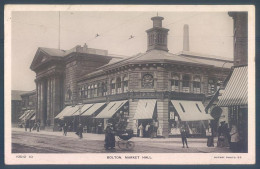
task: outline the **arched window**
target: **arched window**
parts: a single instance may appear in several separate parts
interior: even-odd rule
[[[117,93],[121,93],[122,92],[121,87],[121,78],[119,76],[116,80],[116,83]]]
[[[104,83],[103,81],[102,86],[102,96],[106,96],[107,94],[107,83]]]
[[[95,97],[94,96],[94,85],[92,83],[91,88],[91,98]]]
[[[87,98],[88,98],[88,85],[85,85],[84,88],[85,88],[85,92],[84,97]]]
[[[128,77],[126,75],[123,79],[123,92],[127,92],[128,90]]]
[[[171,80],[171,90],[174,91],[179,91],[179,77],[176,75],[174,75]]]
[[[101,96],[102,94],[102,87],[100,83],[98,83],[97,86],[97,96]]]
[[[110,84],[111,88],[111,94],[115,94],[115,79],[112,79],[111,82],[111,86]]]
[[[213,78],[209,78],[208,81],[208,94],[214,94],[216,91],[216,80]]]
[[[92,97],[91,96],[92,91],[91,90],[91,85],[89,85],[88,88],[88,98]]]
[[[93,96],[96,97],[97,97],[97,93],[98,87],[96,83],[94,86],[94,92]]]
[[[71,100],[72,92],[70,88],[67,90],[67,100]]]
[[[184,75],[182,81],[182,91],[186,93],[189,93],[190,91],[190,76],[188,75]]]
[[[194,93],[201,93],[201,81],[199,77],[195,77],[193,83],[193,89]]]
[[[81,86],[81,98],[84,98],[84,86]]]

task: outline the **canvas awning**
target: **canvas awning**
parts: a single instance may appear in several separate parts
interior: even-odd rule
[[[67,112],[68,111],[69,111],[72,106],[67,106],[54,118],[58,119],[62,119],[63,117]]]
[[[35,120],[36,116],[35,113],[30,120]]]
[[[153,117],[154,112],[156,103],[156,100],[154,99],[142,99],[144,100],[139,100],[138,102],[136,111],[133,119],[152,119]]]
[[[96,103],[94,104],[82,114],[80,115],[83,116],[90,116],[103,106],[105,103]]]
[[[180,117],[181,121],[196,121],[209,120],[213,120],[213,119],[210,114],[206,114],[205,109],[202,103],[203,102],[197,101],[193,101],[175,100],[171,100],[171,102],[176,110]]]
[[[77,106],[72,106],[65,112],[67,113],[64,113],[63,117],[68,117],[73,116],[73,115],[77,110],[78,112],[78,108],[79,109],[81,105],[75,105]]]
[[[248,67],[246,66],[242,66],[244,67],[238,67],[234,68],[233,72],[223,92],[222,89],[220,92],[221,96],[219,96],[219,101],[217,105],[221,107],[222,105],[222,107],[242,105],[247,105],[248,103]]]
[[[114,101],[109,103],[95,118],[103,118],[107,119],[111,118],[123,105],[129,100],[124,100],[122,101]]]
[[[30,111],[31,110],[28,110],[24,111],[24,112],[19,118],[21,121]]]
[[[35,116],[35,111],[33,110],[31,110],[25,118],[27,121],[27,119],[31,119],[34,114]]]
[[[79,105],[79,107],[82,107],[78,109],[73,115],[73,116],[77,116],[82,114],[83,113],[91,107],[94,105],[92,104],[86,104],[82,105]]]

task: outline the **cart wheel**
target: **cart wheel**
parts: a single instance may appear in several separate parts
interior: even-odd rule
[[[118,141],[118,147],[121,149],[126,149],[126,143],[123,141]]]
[[[126,145],[126,147],[128,150],[132,150],[135,146],[134,142],[130,141],[128,141]]]

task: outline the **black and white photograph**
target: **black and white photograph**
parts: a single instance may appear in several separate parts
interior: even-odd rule
[[[255,62],[254,43],[255,19],[254,6],[245,5],[235,6],[138,6],[64,5],[8,5],[5,9],[5,146],[5,160],[7,164],[255,164]]]

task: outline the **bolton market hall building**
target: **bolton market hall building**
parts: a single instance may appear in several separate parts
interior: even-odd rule
[[[109,55],[107,51],[98,49],[88,48],[87,45],[74,47],[70,50],[63,50],[39,47],[30,67],[36,74],[36,120],[39,120],[43,129],[50,130],[58,130],[64,122],[68,123],[71,130],[75,130],[79,123],[83,124],[85,132],[102,133],[108,123],[116,123],[119,121],[125,121],[126,129],[132,129],[136,135],[139,127],[141,123],[144,127],[149,123],[151,124],[155,122],[158,126],[158,136],[168,137],[181,134],[179,131],[180,121],[187,122],[189,128],[190,134],[197,135],[205,135],[205,128],[208,124],[209,120],[213,120],[212,116],[204,111],[210,97],[214,95],[221,83],[228,75],[233,64],[232,60],[217,58],[213,56],[197,54],[189,51],[189,34],[188,25],[184,25],[184,44],[183,51],[177,54],[168,53],[167,42],[167,37],[169,29],[163,28],[162,23],[163,17],[157,16],[151,18],[153,22],[153,27],[147,30],[147,51],[128,58],[122,58]]]

